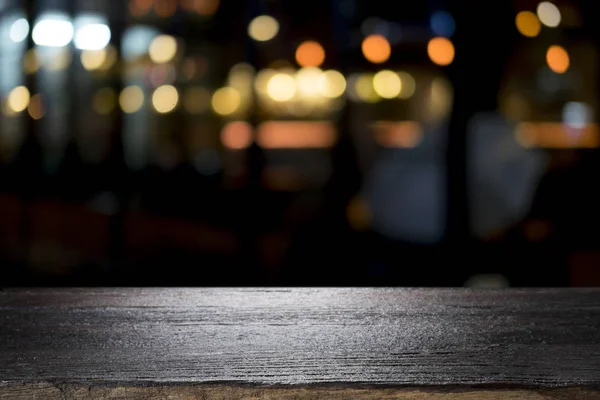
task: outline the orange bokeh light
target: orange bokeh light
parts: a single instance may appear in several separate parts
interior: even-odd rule
[[[428,54],[432,62],[436,64],[441,66],[445,66],[449,65],[453,62],[455,55],[455,49],[453,43],[448,39],[444,37],[437,37],[430,40],[427,48]]]
[[[221,140],[224,146],[229,149],[236,150],[244,149],[249,147],[253,140],[253,131],[252,127],[248,122],[242,121],[233,121],[224,126],[221,132]]]
[[[176,0],[155,0],[154,9],[157,16],[164,18],[169,17],[174,15],[177,10],[178,5]]]
[[[555,72],[560,74],[565,73],[568,69],[570,65],[570,58],[567,51],[563,47],[556,45],[552,45],[548,50],[546,56],[547,63],[550,69]]]
[[[299,65],[303,67],[318,67],[324,63],[325,57],[325,52],[322,46],[318,42],[314,41],[305,41],[297,48],[296,53],[296,60]]]
[[[379,64],[383,63],[389,59],[391,55],[391,47],[388,41],[384,36],[375,34],[367,37],[363,40],[362,45],[362,50],[363,54],[368,61]]]

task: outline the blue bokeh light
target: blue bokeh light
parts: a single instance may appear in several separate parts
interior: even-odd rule
[[[439,36],[450,37],[454,34],[456,28],[454,18],[448,12],[442,11],[437,11],[432,14],[430,21],[431,28],[435,35]]]

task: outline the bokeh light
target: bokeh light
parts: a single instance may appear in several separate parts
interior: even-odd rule
[[[374,75],[373,80],[373,87],[376,93],[381,97],[385,99],[391,99],[399,96],[401,92],[402,85],[400,77],[394,72],[389,70],[382,70]]]
[[[116,107],[117,103],[117,95],[112,88],[102,88],[97,91],[94,96],[92,102],[92,107],[95,112],[101,115],[107,115],[113,112]]]
[[[233,150],[239,150],[247,148],[252,144],[253,138],[253,128],[247,121],[232,121],[224,126],[221,132],[221,141],[224,147]]]
[[[90,71],[100,69],[104,64],[107,58],[107,52],[104,48],[100,50],[85,50],[81,52],[80,59],[82,64],[85,69]]]
[[[299,93],[305,97],[309,98],[314,97],[319,95],[319,81],[323,73],[321,69],[314,67],[305,67],[298,70],[295,76],[297,88]]]
[[[154,92],[152,98],[152,103],[154,108],[158,113],[165,114],[171,112],[176,108],[179,101],[179,95],[177,90],[174,86],[170,85],[164,85],[157,88]]]
[[[251,38],[257,41],[268,41],[272,39],[276,36],[279,31],[279,25],[278,21],[274,18],[270,16],[266,15],[262,15],[253,19],[249,25],[248,29],[248,33]]]
[[[565,73],[568,69],[570,65],[570,58],[568,52],[562,47],[557,45],[549,46],[546,56],[546,60],[549,68],[553,71],[560,74]]]
[[[438,36],[450,37],[454,34],[455,30],[455,23],[454,19],[450,13],[443,11],[437,11],[432,14],[430,21],[431,28],[434,34]]]
[[[214,111],[218,114],[222,116],[227,116],[235,113],[239,108],[241,104],[241,97],[238,91],[233,88],[229,87],[224,87],[219,89],[213,94],[212,99],[212,106]]]
[[[387,39],[383,36],[378,34],[374,34],[367,37],[363,40],[361,48],[364,56],[370,62],[378,64],[386,62],[390,58],[391,54],[391,47]]]
[[[13,42],[18,43],[23,42],[27,37],[29,33],[29,29],[30,29],[28,21],[24,18],[17,19],[11,26],[9,34],[10,38]]]
[[[556,27],[560,25],[561,19],[561,15],[560,11],[557,6],[552,3],[547,1],[544,1],[538,4],[537,11],[537,15],[542,24],[548,27]]]
[[[34,73],[38,71],[40,67],[40,61],[36,49],[29,49],[23,57],[23,68],[26,73],[30,74]]]
[[[524,36],[532,38],[538,36],[541,30],[541,24],[536,14],[532,12],[528,11],[522,11],[517,14],[515,21],[516,26],[518,31]]]
[[[455,49],[453,43],[449,39],[442,37],[437,37],[430,40],[427,47],[428,55],[432,62],[436,64],[441,66],[445,66],[449,65],[453,62],[455,55]]]
[[[45,115],[45,110],[41,94],[36,94],[31,97],[28,107],[27,106],[28,113],[32,119],[37,120],[42,119]]]
[[[375,103],[381,100],[381,97],[377,93],[374,88],[373,82],[373,78],[374,78],[372,74],[360,74],[356,80],[355,79],[354,90],[358,99],[368,103]]]
[[[139,111],[142,107],[144,103],[144,93],[141,87],[137,86],[130,86],[123,89],[119,97],[119,103],[122,110],[126,113],[135,113]]]
[[[19,113],[23,111],[28,107],[30,100],[30,93],[26,86],[20,86],[13,89],[9,94],[7,99],[7,103],[8,107],[12,112]]]
[[[345,77],[338,71],[334,70],[329,70],[321,74],[317,83],[319,92],[326,98],[336,98],[341,96],[344,94],[347,85]]]
[[[267,93],[272,100],[279,102],[285,102],[291,100],[295,95],[297,90],[296,85],[294,78],[287,74],[279,73],[271,77],[267,85]]]
[[[416,82],[412,75],[406,72],[398,72],[398,75],[401,81],[401,90],[398,97],[402,99],[408,99],[412,97],[416,91]]]
[[[296,51],[296,60],[299,65],[303,67],[318,67],[322,65],[325,60],[325,52],[322,46],[318,42],[314,41],[305,41],[299,45]]]
[[[171,61],[175,56],[177,52],[177,42],[175,38],[169,35],[160,35],[153,39],[149,47],[149,55],[151,59],[154,63],[167,63]]]

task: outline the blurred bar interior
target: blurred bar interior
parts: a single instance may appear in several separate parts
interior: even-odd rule
[[[393,2],[385,0],[0,0],[0,285],[382,285],[419,286],[600,286],[600,200],[593,178],[600,168],[597,116],[600,66],[598,60],[600,6],[591,1],[534,0]]]

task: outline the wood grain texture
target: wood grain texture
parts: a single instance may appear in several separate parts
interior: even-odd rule
[[[510,399],[599,398],[600,380],[600,289],[571,289],[487,291],[443,289],[219,289],[207,289],[44,289],[26,290],[6,289],[0,292],[0,399],[94,399],[98,398],[131,399],[253,399],[357,398],[364,399]]]

